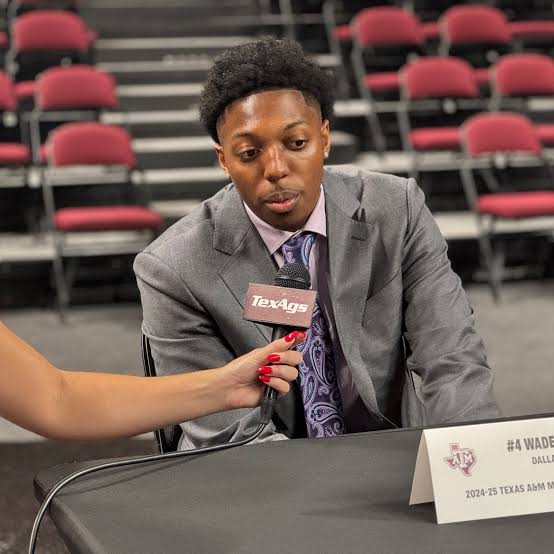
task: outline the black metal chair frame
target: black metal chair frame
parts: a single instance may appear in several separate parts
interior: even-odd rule
[[[154,433],[158,449],[160,453],[173,452],[177,450],[182,433],[182,428],[178,425],[173,425],[154,431]],[[141,336],[141,345],[144,373],[146,377],[156,377],[156,370],[153,358],[151,352],[150,344],[148,339],[143,333]]]

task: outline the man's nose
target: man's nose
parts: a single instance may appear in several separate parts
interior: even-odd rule
[[[281,147],[275,147],[267,150],[264,162],[264,175],[265,179],[271,182],[275,182],[285,177],[288,173],[288,167],[285,153]]]

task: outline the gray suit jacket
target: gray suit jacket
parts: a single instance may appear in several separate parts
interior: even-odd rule
[[[348,166],[325,168],[323,184],[326,202],[331,298],[339,340],[361,398],[374,419],[377,427],[386,426],[384,417],[400,424],[401,397],[406,367],[420,376],[426,423],[430,424],[496,417],[498,412],[492,393],[493,374],[487,364],[483,345],[474,328],[474,319],[459,279],[451,269],[444,240],[424,202],[424,196],[414,181]],[[272,328],[242,319],[243,304],[249,282],[273,284],[277,268],[246,212],[232,183],[180,220],[136,257],[135,266],[143,307],[143,332],[149,337],[158,375],[222,366],[233,358],[268,343]],[[238,439],[257,428],[259,409],[223,412],[183,424],[185,448]],[[280,438],[271,427],[262,438]]]

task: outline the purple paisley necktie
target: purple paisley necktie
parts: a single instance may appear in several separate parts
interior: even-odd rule
[[[344,423],[341,398],[337,380],[335,363],[328,323],[320,306],[316,299],[311,326],[307,331],[306,340],[296,348],[303,356],[303,361],[300,365],[300,385],[302,394],[305,418],[309,437],[326,437],[344,434]],[[316,237],[315,233],[302,233],[288,239],[281,248],[286,263],[301,263],[308,268],[310,252]]]

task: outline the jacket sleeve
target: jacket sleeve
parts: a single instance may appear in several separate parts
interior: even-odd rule
[[[149,340],[157,376],[220,367],[232,360],[235,356],[231,347],[220,334],[217,323],[194,296],[187,285],[166,261],[150,252],[142,252],[135,259],[134,268],[141,297],[143,312],[142,331]],[[184,432],[180,449],[196,448],[243,439],[257,428],[260,420],[260,409],[237,409],[218,413],[180,424]],[[276,432],[271,422],[257,440],[279,440],[287,437]]]
[[[407,208],[408,220],[402,255],[405,337],[408,344],[408,368],[421,378],[421,395],[424,405],[426,424],[432,424],[483,419],[498,417],[498,411],[493,395],[493,374],[487,363],[484,346],[475,328],[473,311],[469,305],[459,277],[452,270],[447,253],[447,245],[425,203],[424,196],[414,180],[410,179],[407,186]]]

